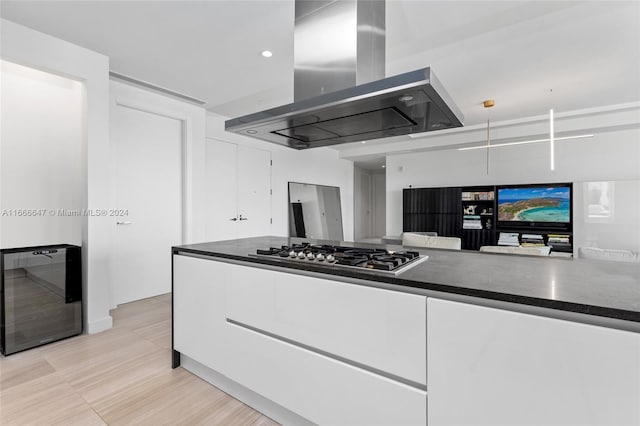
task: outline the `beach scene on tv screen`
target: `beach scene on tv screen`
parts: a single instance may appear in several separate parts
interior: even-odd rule
[[[570,188],[566,187],[536,187],[526,188],[522,188],[500,188],[498,191],[498,220],[505,221],[546,222],[553,222],[570,223]]]

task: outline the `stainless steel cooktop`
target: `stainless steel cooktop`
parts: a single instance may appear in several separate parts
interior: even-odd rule
[[[331,268],[344,268],[370,272],[382,275],[395,276],[426,260],[428,256],[421,255],[415,251],[391,251],[380,248],[366,248],[325,245],[314,245],[305,243],[288,246],[274,247],[267,249],[258,249],[255,255],[249,254],[253,257],[266,258],[287,263],[300,263]]]

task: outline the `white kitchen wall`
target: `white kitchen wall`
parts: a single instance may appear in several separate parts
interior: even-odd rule
[[[288,181],[340,187],[341,192],[343,228],[345,240],[352,241],[354,233],[353,228],[353,163],[348,160],[340,159],[337,151],[330,148],[320,148],[300,151],[270,143],[230,133],[224,131],[224,122],[227,118],[211,113],[207,113],[207,137],[221,141],[233,142],[238,144],[271,151],[273,163],[272,172],[272,186],[273,190],[272,203],[273,223],[270,230],[273,235],[288,236],[289,232],[288,217]]]
[[[561,124],[565,129],[565,134],[593,133],[595,137],[556,142],[555,159],[555,170],[550,170],[549,143],[511,146],[490,149],[489,174],[486,168],[486,150],[459,151],[455,149],[408,153],[387,156],[387,234],[398,235],[402,232],[402,189],[410,187],[429,187],[557,182],[578,182],[575,188],[574,218],[584,217],[582,181],[630,181],[630,183],[617,185],[617,205],[624,211],[619,211],[617,217],[630,223],[627,209],[634,209],[637,219],[637,201],[633,200],[633,181],[640,180],[640,110],[636,107],[614,114],[606,112],[568,118]],[[603,248],[626,248],[636,251],[640,250],[640,238],[637,231],[623,232],[624,226],[622,221],[618,227],[603,228],[597,232],[588,232],[589,245],[597,245]],[[548,126],[548,122],[540,122],[537,130],[534,125],[511,126],[501,132],[522,137],[533,134],[545,136],[543,126]],[[576,245],[586,244],[588,223],[582,226],[576,221]],[[458,135],[460,143],[482,141],[481,137],[472,133]],[[430,139],[437,145],[439,137],[435,136]]]
[[[82,158],[83,126],[83,87],[80,82],[1,60],[1,101],[0,188],[0,248],[9,248],[63,243],[82,245],[82,217],[77,215],[84,205]]]
[[[82,190],[82,207],[95,210],[107,208],[109,200],[109,162],[104,160],[109,158],[108,104],[109,98],[109,58],[103,55],[3,19],[0,26],[1,36],[0,54],[2,59],[74,79],[81,82],[83,86],[83,118],[82,157],[81,166],[83,179]],[[112,319],[109,314],[109,273],[110,221],[103,217],[85,216],[82,220],[83,270],[85,313],[85,332],[94,333],[110,328],[112,324]]]

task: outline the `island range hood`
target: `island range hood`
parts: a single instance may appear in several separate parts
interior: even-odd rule
[[[462,126],[463,117],[429,67],[390,77],[384,79],[385,1],[357,0],[310,1],[296,0],[296,9],[294,61],[294,103],[225,121],[225,130],[297,149],[305,149],[458,127]]]

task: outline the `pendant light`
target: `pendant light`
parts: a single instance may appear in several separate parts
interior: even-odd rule
[[[491,146],[490,131],[490,110],[488,110],[487,119],[487,132],[486,155],[486,174],[489,174],[489,154]],[[483,107],[486,109],[491,108],[495,105],[495,101],[492,99],[488,99],[483,102]]]
[[[490,131],[490,112],[488,112],[487,119],[487,132],[486,143],[482,145],[470,146],[456,149],[462,151],[482,149],[486,149],[486,173],[489,174],[489,150],[495,148],[510,146],[549,142],[550,166],[551,171],[555,171],[555,141],[561,141],[595,137],[594,134],[585,134],[556,137],[555,132],[555,119],[554,108],[549,108],[549,138],[526,140],[509,142],[505,142],[494,144],[491,142]],[[492,98],[483,102],[484,108],[490,108],[494,106],[495,102]],[[552,88],[549,93],[553,93]]]

